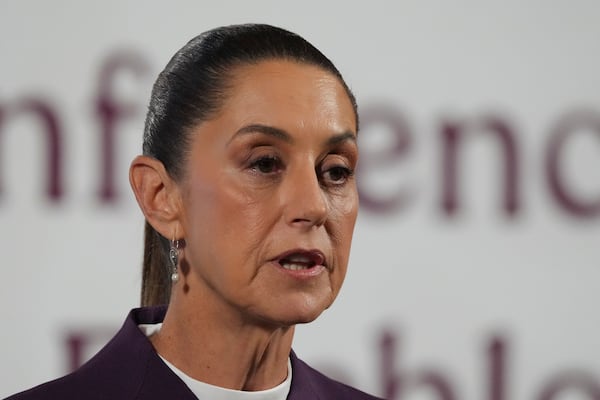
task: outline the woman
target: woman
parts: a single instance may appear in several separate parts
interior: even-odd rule
[[[193,39],[176,54],[155,82],[146,122],[142,155],[133,160],[130,170],[130,183],[147,221],[141,309],[133,310],[119,333],[101,352],[75,373],[18,395],[14,399],[60,398],[65,399],[220,399],[369,399],[373,397],[325,377],[299,360],[291,349],[294,325],[312,321],[334,301],[344,280],[358,203],[353,172],[356,166],[358,119],[355,99],[334,65],[312,45],[293,33],[267,25],[241,25],[214,29]]]

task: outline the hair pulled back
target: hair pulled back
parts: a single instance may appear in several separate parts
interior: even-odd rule
[[[226,100],[234,68],[272,59],[282,59],[319,67],[337,77],[345,89],[353,106],[358,124],[357,108],[355,99],[336,67],[327,57],[307,41],[298,35],[283,29],[263,24],[246,24],[221,27],[203,33],[191,40],[173,56],[154,84],[145,123],[143,142],[143,153],[162,162],[168,174],[177,182],[185,176],[184,166],[190,146],[192,129],[202,122],[208,120],[218,112]],[[165,304],[169,302],[172,285],[168,265],[169,242],[146,221],[142,281],[141,302],[143,306]]]

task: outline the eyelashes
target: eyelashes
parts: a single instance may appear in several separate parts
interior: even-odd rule
[[[261,156],[255,160],[250,163],[250,168],[254,171],[261,174],[273,174],[283,170],[283,163],[279,157],[273,156]]]
[[[326,157],[316,168],[316,173],[321,185],[328,187],[339,187],[345,185],[354,175],[354,170],[346,165],[339,156],[335,156],[335,161]],[[264,177],[268,179],[279,179],[286,169],[286,165],[280,157],[273,155],[263,155],[251,160],[249,164],[248,169],[256,175],[260,177]]]
[[[354,170],[351,169],[345,166],[334,166],[323,172],[322,173],[323,180],[335,185],[342,185],[346,183],[354,174]]]

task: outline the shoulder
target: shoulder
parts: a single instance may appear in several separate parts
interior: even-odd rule
[[[136,326],[141,323],[154,323],[162,321],[163,310],[151,309],[138,309],[132,311],[120,330],[104,348],[85,364],[74,372],[61,378],[48,382],[10,397],[5,400],[41,400],[50,399],[73,400],[88,399],[92,400],[107,399],[115,400],[135,398],[146,392],[156,392],[154,384],[158,381],[170,387],[179,386],[178,380],[160,360],[145,336]]]
[[[292,352],[291,356],[292,364],[292,385],[290,394],[292,399],[300,399],[313,398],[326,399],[337,398],[348,400],[382,400],[374,396],[368,394],[350,386],[332,379],[311,367],[300,359]]]
[[[76,373],[73,373],[52,381],[40,385],[33,388],[9,397],[5,400],[30,400],[63,399],[67,400],[72,399],[99,399],[103,397],[97,397],[97,393],[88,390],[89,386],[85,385],[82,380],[77,378]]]

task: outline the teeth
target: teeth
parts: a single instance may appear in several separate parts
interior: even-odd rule
[[[310,268],[308,266],[303,264],[289,263],[282,263],[282,267],[285,269],[290,270],[294,270],[294,271],[298,270],[302,270]]]
[[[312,261],[307,256],[301,255],[293,255],[289,257],[288,257],[286,261],[288,261],[292,263],[309,263]]]

